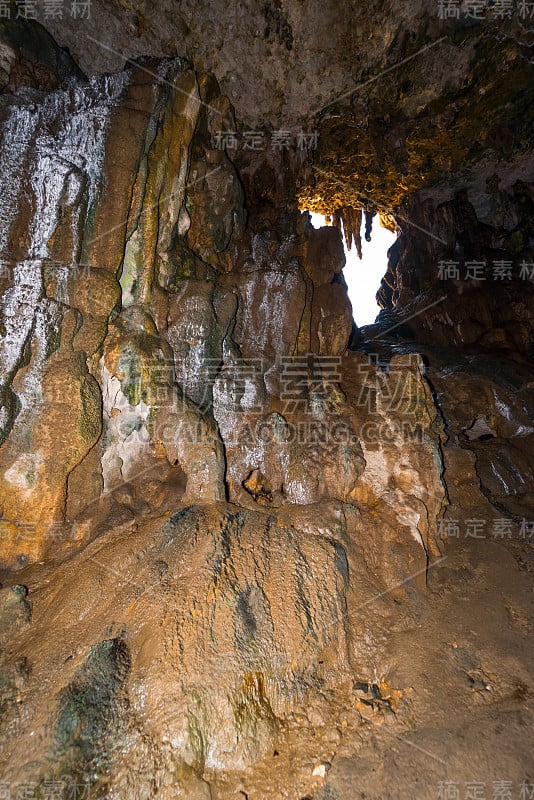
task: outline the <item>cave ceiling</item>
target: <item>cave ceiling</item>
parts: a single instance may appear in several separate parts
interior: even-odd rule
[[[439,3],[434,0],[379,2],[296,1],[234,2],[128,2],[122,0],[92,0],[89,19],[75,19],[65,11],[63,18],[52,18],[44,3],[34,14],[61,45],[67,48],[86,74],[120,71],[127,60],[148,57],[185,57],[199,70],[213,72],[235,109],[241,146],[248,133],[260,132],[268,138],[286,131],[286,143],[304,135],[310,145],[299,174],[298,196],[301,207],[328,214],[337,209],[370,203],[386,215],[413,191],[438,186],[459,186],[467,179],[480,193],[497,168],[513,182],[525,172],[532,133],[532,9],[526,3]]]

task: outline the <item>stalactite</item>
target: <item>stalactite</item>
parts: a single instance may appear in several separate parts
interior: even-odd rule
[[[346,206],[333,212],[332,216],[333,224],[344,238],[348,252],[352,249],[352,244],[355,244],[357,253],[360,259],[362,258],[361,224],[362,220],[362,209]]]
[[[369,243],[371,240],[371,236],[373,221],[376,211],[367,207],[364,208],[365,222],[365,240]]]

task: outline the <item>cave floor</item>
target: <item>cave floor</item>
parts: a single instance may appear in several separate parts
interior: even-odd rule
[[[376,702],[367,703],[340,682],[339,697],[331,690],[327,698],[330,713],[327,719],[311,707],[307,716],[295,717],[280,730],[274,748],[250,767],[238,772],[204,771],[203,780],[177,796],[218,800],[240,799],[337,800],[397,798],[488,798],[532,798],[534,789],[533,642],[532,550],[530,541],[461,538],[444,542],[443,556],[428,569],[426,591],[415,618],[406,599],[388,597],[384,625],[392,625],[373,652],[367,645],[367,673],[360,676],[381,688]],[[26,718],[39,734],[40,700],[45,689],[49,696],[57,679],[56,666],[84,651],[97,630],[118,631],[120,618],[129,619],[147,602],[154,602],[150,587],[140,592],[138,576],[141,562],[155,570],[159,562],[151,552],[155,540],[139,532],[106,535],[62,565],[35,565],[0,577],[6,587],[16,582],[26,585],[33,600],[33,640],[23,631],[8,644],[10,659],[29,652],[36,666],[27,700]],[[135,639],[142,663],[149,663],[156,622],[145,613]],[[379,624],[371,601],[348,606],[348,615],[368,616],[370,624]],[[93,595],[85,609],[84,601],[91,586]],[[120,576],[113,565],[123,560]],[[101,597],[95,597],[95,586],[101,586]],[[122,797],[101,792],[98,797]],[[21,752],[12,763],[27,755]]]
[[[394,712],[386,708],[338,703],[338,726],[313,729],[304,738],[302,729],[285,734],[276,751],[246,773],[211,785],[215,800],[237,797],[252,800],[291,799],[338,800],[398,798],[484,800],[511,798],[521,800],[534,796],[534,701],[533,687],[534,642],[532,636],[534,602],[531,571],[532,545],[514,541],[503,543],[470,539],[447,542],[443,560],[428,572],[428,605],[418,624],[391,634],[384,652],[377,660],[377,673],[386,673],[388,682],[399,689],[402,695]],[[311,777],[315,767],[325,762],[326,776]],[[521,568],[511,552],[521,553]]]

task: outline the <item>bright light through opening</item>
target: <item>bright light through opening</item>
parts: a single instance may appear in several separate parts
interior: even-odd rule
[[[348,294],[352,305],[354,322],[359,327],[373,323],[380,310],[375,296],[387,268],[387,251],[396,240],[396,235],[380,225],[378,215],[374,217],[370,243],[365,241],[365,221],[362,214],[362,260],[359,259],[354,245],[351,250],[347,251],[345,246],[346,265],[343,271],[348,288]],[[324,216],[310,212],[312,224],[317,228],[326,225]]]

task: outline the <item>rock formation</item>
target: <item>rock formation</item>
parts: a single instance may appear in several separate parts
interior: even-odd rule
[[[134,798],[350,800],[354,797],[527,797],[534,796],[527,734],[532,734],[531,591],[534,510],[532,370],[534,299],[530,14],[502,3],[484,3],[480,19],[451,4],[348,4],[343,13],[336,3],[199,4],[162,2],[155,11],[113,0],[61,19],[43,7],[30,14],[11,2],[0,22],[0,722],[0,796]],[[382,310],[374,325],[355,328],[343,273],[345,244],[365,256],[365,240],[379,221],[397,232],[377,294]],[[325,212],[334,224],[315,230],[307,210]]]

